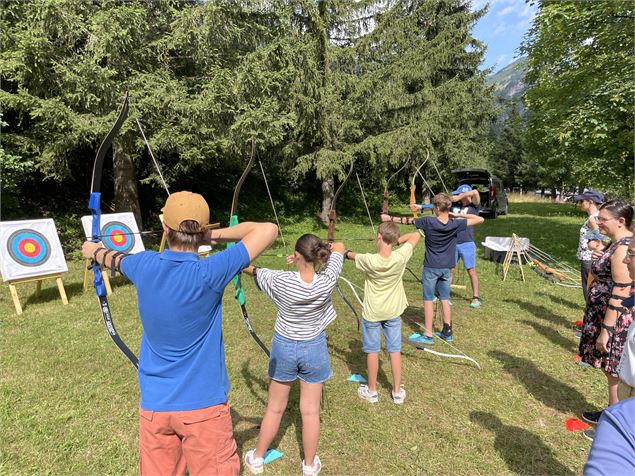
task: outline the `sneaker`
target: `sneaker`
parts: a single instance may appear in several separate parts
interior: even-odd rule
[[[264,459],[261,457],[256,459],[254,456],[255,449],[254,449],[247,452],[244,456],[243,460],[245,465],[249,470],[253,474],[259,474],[263,473],[264,469]]]
[[[582,431],[583,436],[590,441],[593,441],[596,433],[596,430],[592,428],[590,428]]]
[[[368,386],[366,385],[360,385],[360,387],[358,387],[358,393],[359,397],[371,403],[377,403],[378,401],[378,392],[376,391],[372,392],[370,391]]]
[[[453,341],[453,337],[451,333],[449,334],[447,334],[443,332],[436,332],[435,335],[440,338],[447,342],[451,342]]]
[[[321,462],[318,456],[316,455],[315,455],[313,463],[313,465],[305,465],[305,461],[303,460],[302,462],[302,466],[303,476],[317,476],[321,469]]]
[[[434,344],[434,338],[426,335],[424,334],[420,334],[417,336],[412,336],[410,337],[410,341],[415,344],[435,345]]]
[[[601,416],[603,411],[594,411],[592,412],[583,412],[582,415],[582,419],[587,422],[593,424],[597,424]]]
[[[481,306],[481,301],[479,297],[478,296],[474,296],[472,299],[470,304],[469,305],[470,308],[477,308]]]
[[[391,391],[392,396],[394,404],[403,404],[406,396],[406,392],[403,385],[401,385],[400,388],[399,392],[397,392]]]

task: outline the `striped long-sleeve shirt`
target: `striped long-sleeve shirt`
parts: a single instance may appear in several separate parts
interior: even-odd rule
[[[313,283],[306,283],[301,278],[299,272],[275,270],[264,268],[258,268],[256,276],[256,284],[274,303],[278,309],[275,325],[275,332],[287,338],[295,340],[309,340],[319,335],[337,316],[332,304],[331,295],[341,271],[344,259],[340,253],[332,253],[324,269],[314,275]]]

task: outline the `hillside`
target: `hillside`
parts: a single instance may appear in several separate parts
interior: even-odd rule
[[[512,63],[487,78],[488,84],[495,84],[495,94],[504,99],[515,99],[520,100],[526,89],[526,86],[523,81],[526,58],[522,57]]]

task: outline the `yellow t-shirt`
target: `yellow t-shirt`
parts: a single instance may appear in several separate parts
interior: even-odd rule
[[[408,305],[402,279],[407,264],[413,253],[413,246],[405,242],[400,248],[393,250],[390,256],[385,258],[376,253],[357,254],[355,260],[356,267],[365,273],[363,318],[368,321],[375,322],[392,319],[401,315]]]

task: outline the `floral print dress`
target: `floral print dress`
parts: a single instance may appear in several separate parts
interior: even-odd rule
[[[618,315],[614,331],[610,335],[607,347],[609,352],[605,353],[596,350],[596,341],[601,331],[601,326],[603,322],[609,301],[616,283],[612,280],[611,259],[618,246],[628,246],[631,237],[626,237],[610,246],[601,257],[593,262],[591,270],[595,278],[589,289],[589,300],[585,313],[579,351],[582,360],[596,368],[600,368],[614,376],[618,376],[617,370],[619,365],[628,329],[633,319],[633,308],[624,308]]]

